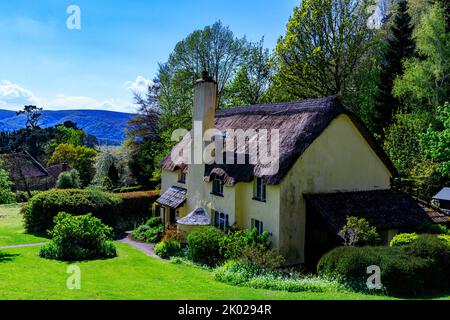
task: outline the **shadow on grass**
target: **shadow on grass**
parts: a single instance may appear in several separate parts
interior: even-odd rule
[[[16,257],[20,255],[16,254],[9,254],[4,252],[0,252],[0,263],[9,262],[11,261]]]

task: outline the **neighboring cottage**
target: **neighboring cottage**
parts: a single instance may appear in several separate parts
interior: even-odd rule
[[[16,191],[47,190],[55,187],[59,174],[69,169],[67,165],[63,164],[48,166],[50,167],[45,167],[27,152],[19,152],[21,153],[4,154],[0,156],[3,162],[3,166],[9,172],[10,180],[14,183],[13,190]]]
[[[450,213],[450,187],[446,187],[444,188],[432,198],[433,203],[434,203],[442,209],[445,210]]]
[[[363,216],[381,232],[386,243],[400,230],[413,230],[427,223],[448,221],[449,217],[440,211],[418,203],[406,194],[391,190],[391,178],[397,172],[390,160],[355,114],[343,107],[336,96],[297,102],[231,108],[216,111],[216,82],[205,76],[195,84],[194,111],[194,137],[199,126],[202,134],[214,128],[219,130],[226,139],[225,131],[229,129],[279,130],[279,170],[267,175],[264,164],[251,162],[249,158],[257,151],[251,141],[257,140],[258,136],[248,136],[248,145],[243,148],[235,147],[230,157],[236,159],[243,155],[246,160],[245,164],[193,163],[175,161],[170,154],[162,161],[162,195],[157,202],[162,206],[161,216],[165,223],[177,223],[180,230],[187,232],[194,228],[210,224],[224,230],[233,225],[239,228],[257,228],[259,232],[268,231],[274,244],[287,259],[288,264],[310,262],[340,242],[337,234],[344,224],[347,216]],[[173,149],[177,151],[187,148],[194,154],[199,145],[191,142],[191,134],[187,134]]]

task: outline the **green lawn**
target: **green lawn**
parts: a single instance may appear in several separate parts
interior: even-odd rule
[[[27,234],[26,235],[22,226],[22,216],[20,213],[20,205],[0,205],[0,246],[6,246],[19,244],[23,244],[44,242],[48,241],[47,239]]]
[[[117,244],[118,252],[118,257],[113,259],[74,263],[81,269],[81,290],[68,290],[66,284],[69,275],[67,271],[68,263],[43,259],[38,257],[39,247],[5,249],[0,251],[0,300],[17,299],[199,299],[356,299],[384,299],[388,297],[371,296],[353,293],[338,293],[334,292],[322,293],[293,293],[236,287],[215,281],[211,272],[198,267],[181,264],[174,264],[149,257],[140,251],[125,244]],[[18,207],[10,206],[0,206],[1,217],[0,222],[0,245],[7,245],[42,242],[44,239],[24,234],[20,225],[21,221]]]

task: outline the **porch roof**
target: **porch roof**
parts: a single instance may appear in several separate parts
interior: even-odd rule
[[[395,229],[406,230],[410,229],[414,230],[422,227],[428,223],[443,223],[450,222],[450,216],[446,215],[443,211],[433,207],[424,202],[415,199],[403,192],[391,190],[378,190],[374,191],[348,192],[343,192],[320,194],[307,194],[305,197],[308,203],[327,223],[334,231],[339,232],[345,224],[347,217],[352,216],[364,218],[373,226],[382,231]]]
[[[177,223],[183,225],[198,225],[196,226],[204,225],[208,225],[212,222],[210,216],[204,208],[198,208],[186,216],[177,220]]]
[[[186,200],[186,195],[187,191],[186,189],[173,186],[173,187],[170,188],[156,200],[157,203],[161,205],[169,207],[175,209],[181,207]]]

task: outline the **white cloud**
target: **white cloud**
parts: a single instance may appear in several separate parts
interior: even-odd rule
[[[5,80],[0,82],[0,108],[3,109],[16,110],[20,109],[27,104],[34,104],[49,110],[56,110],[93,109],[125,112],[136,113],[136,106],[130,101],[119,99],[114,99],[102,100],[90,97],[82,96],[73,96],[60,94],[50,98],[36,97],[31,91],[9,81]]]
[[[6,80],[2,80],[4,81],[0,81],[0,105],[23,105],[35,103],[37,99],[32,92],[18,85]]]
[[[142,92],[146,92],[149,86],[153,84],[153,81],[145,78],[144,76],[137,76],[137,78],[133,81],[127,81],[125,84],[126,88],[132,92],[138,92],[136,93]]]

